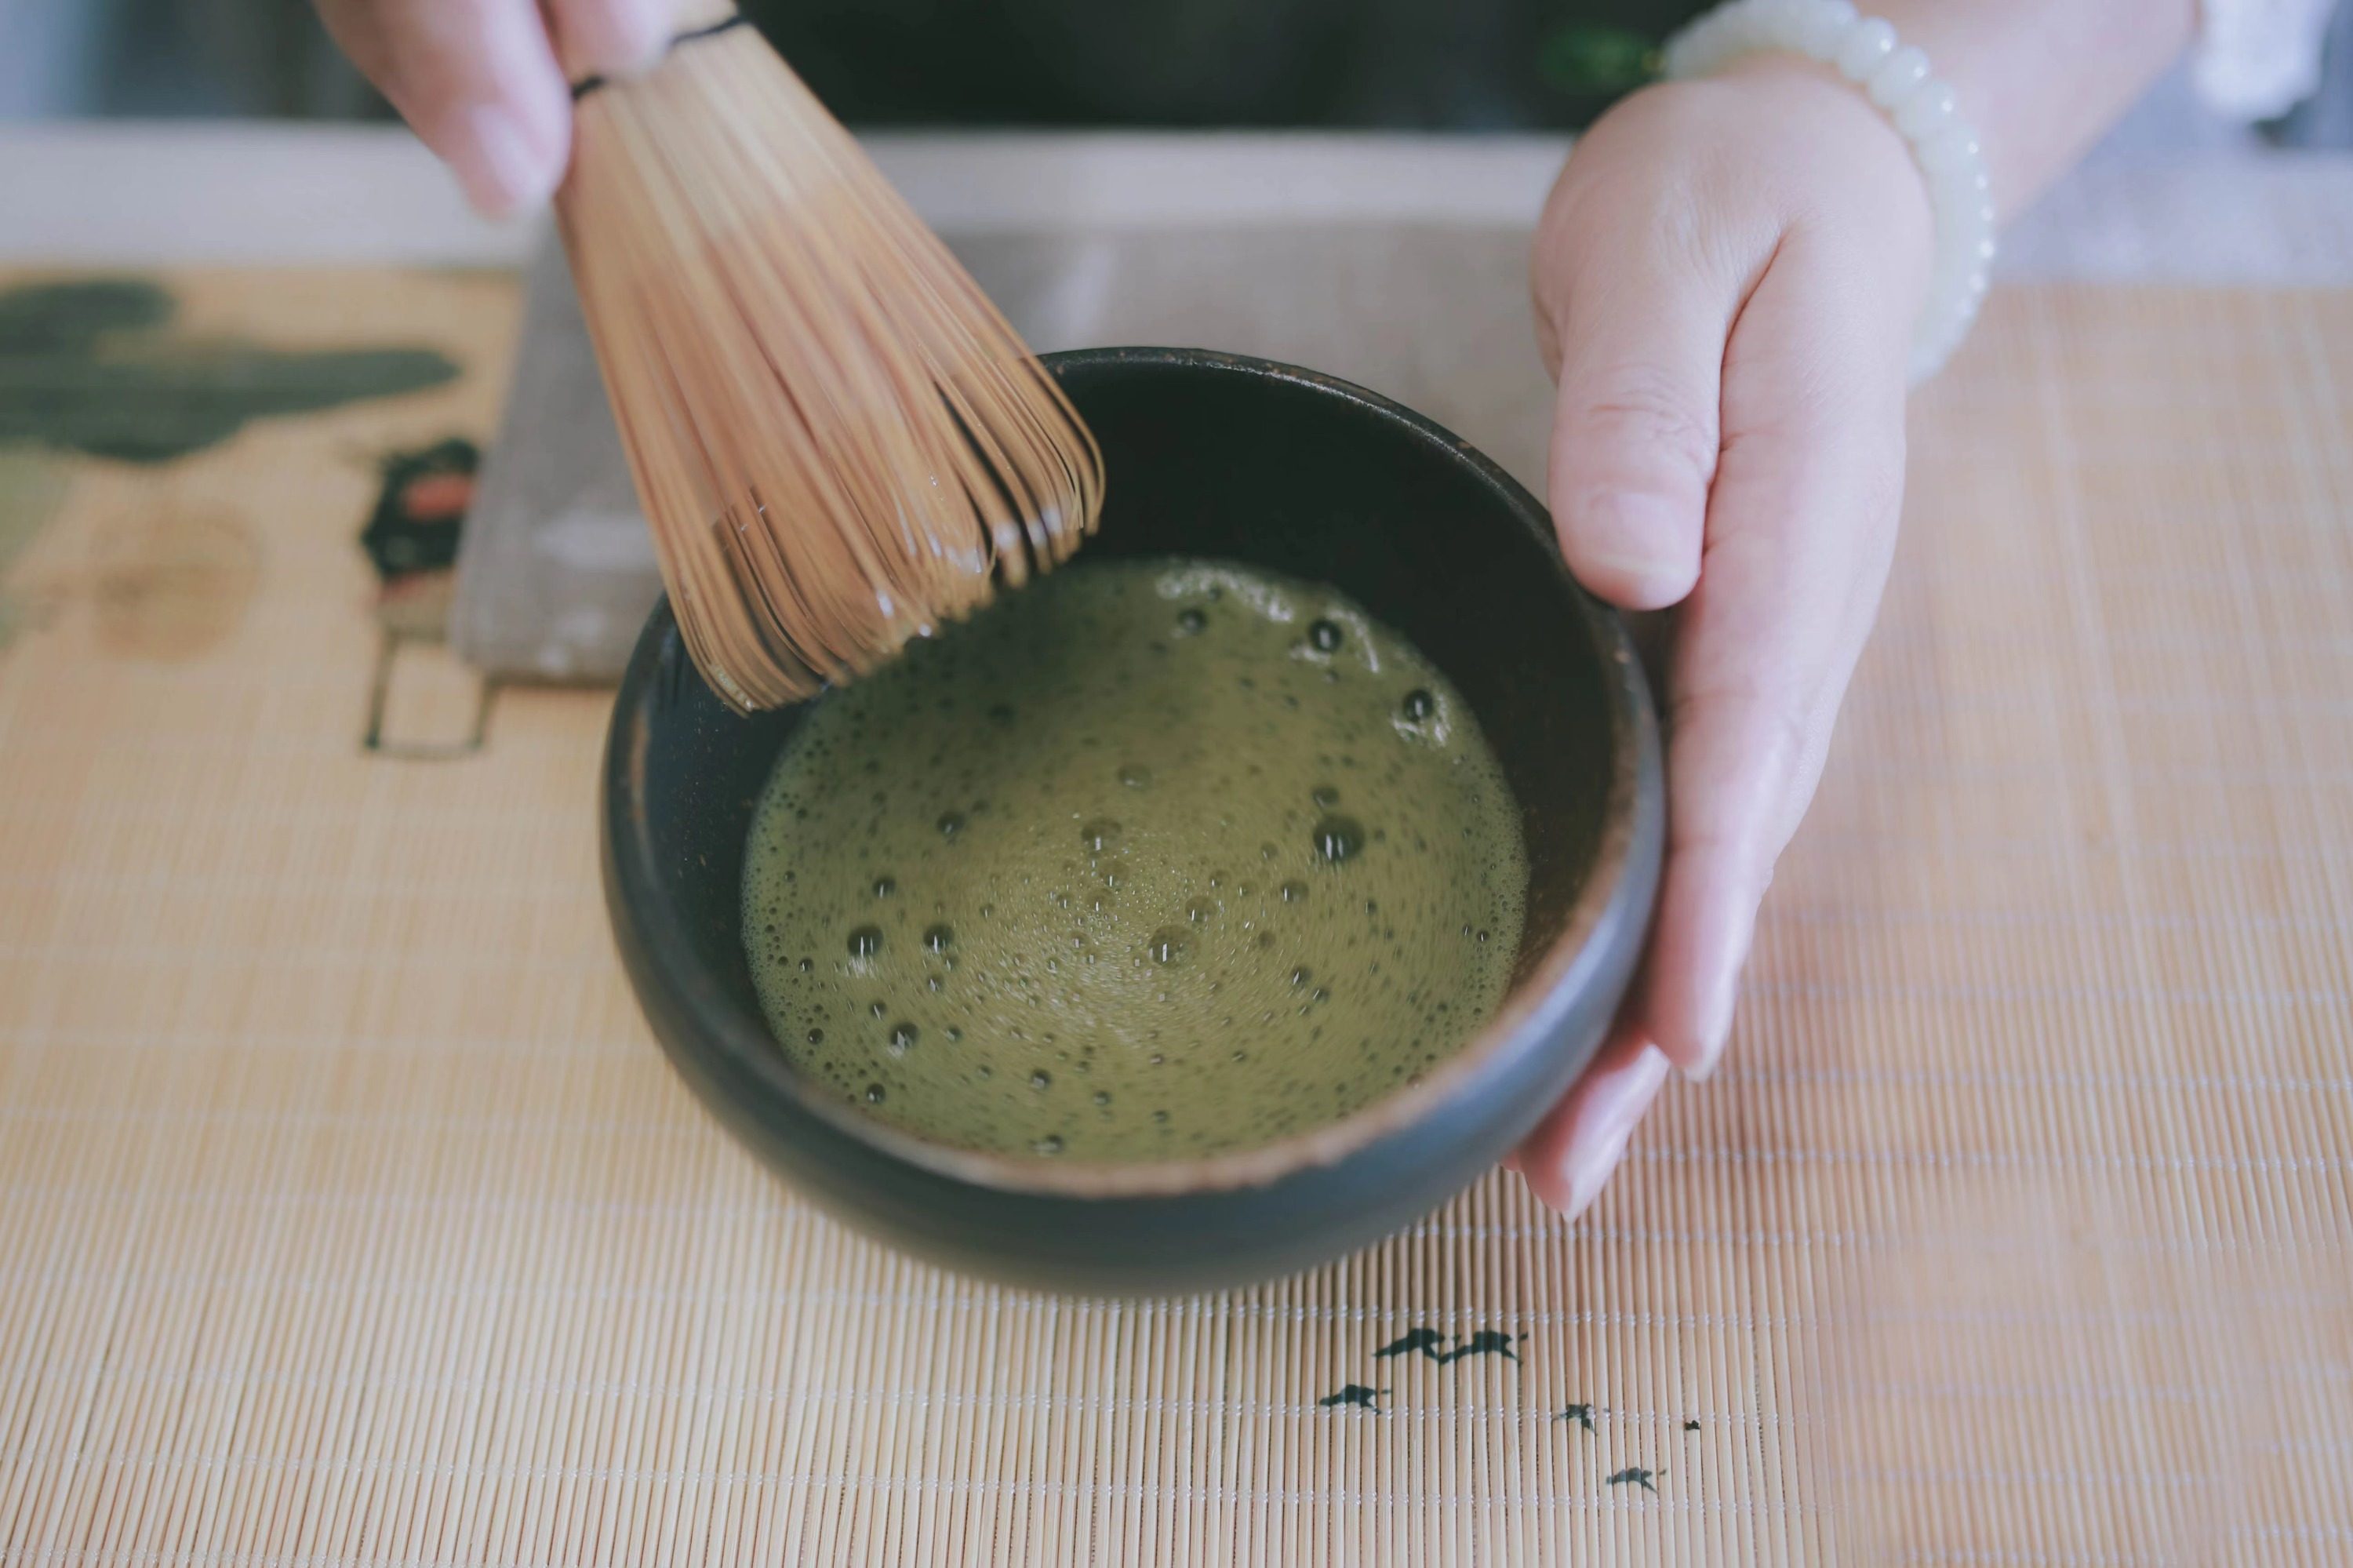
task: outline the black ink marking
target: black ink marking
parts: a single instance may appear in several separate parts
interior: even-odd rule
[[[1321,1407],[1356,1406],[1378,1414],[1383,1413],[1375,1401],[1391,1391],[1351,1383],[1332,1394],[1324,1397],[1317,1402]]]
[[[1446,1344],[1449,1337],[1430,1327],[1420,1327],[1413,1329],[1374,1352],[1377,1359],[1387,1358],[1420,1352],[1433,1360],[1442,1361],[1445,1358],[1440,1348]]]
[[[437,387],[458,378],[459,366],[438,352],[421,348],[280,351],[234,340],[181,340],[166,334],[177,305],[169,291],[142,280],[99,280],[29,286],[0,292],[0,358],[12,371],[0,390],[0,445],[24,441],[131,463],[159,464],[226,441],[257,418],[307,412]]]
[[[455,565],[461,524],[472,497],[472,481],[480,467],[480,450],[472,441],[453,436],[424,449],[390,453],[381,461],[383,486],[361,542],[380,577],[388,580],[408,573],[444,568]]]
[[[1611,1474],[1606,1480],[1607,1485],[1633,1484],[1641,1486],[1643,1489],[1656,1495],[1656,1489],[1652,1484],[1652,1479],[1659,1471],[1632,1466]]]
[[[1577,1421],[1588,1434],[1594,1432],[1593,1416],[1593,1406],[1588,1404],[1572,1404],[1560,1413],[1555,1419]]]
[[[1437,1358],[1442,1364],[1470,1356],[1493,1353],[1516,1362],[1520,1360],[1512,1348],[1517,1340],[1525,1339],[1526,1335],[1514,1335],[1493,1330],[1481,1330],[1473,1333],[1466,1343]]]

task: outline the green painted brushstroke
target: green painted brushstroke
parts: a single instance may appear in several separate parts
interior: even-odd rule
[[[135,463],[162,463],[225,441],[255,418],[322,410],[353,402],[422,390],[455,380],[461,367],[429,349],[274,350],[237,342],[174,341],[164,334],[177,308],[168,291],[142,280],[103,280],[35,285],[0,293],[0,446],[27,443]]]

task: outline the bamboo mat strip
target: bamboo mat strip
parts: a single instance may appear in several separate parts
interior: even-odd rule
[[[610,949],[596,877],[593,778],[607,703],[595,694],[504,691],[480,756],[433,764],[368,757],[357,743],[376,643],[369,568],[354,545],[384,453],[490,429],[516,302],[501,280],[419,274],[203,274],[174,280],[187,328],[292,343],[430,342],[470,367],[449,387],[250,426],[225,444],[158,468],[83,461],[6,586],[41,611],[0,656],[0,1563],[2331,1563],[2353,1546],[2353,294],[2049,287],[1998,293],[1977,339],[1916,407],[1906,537],[1815,810],[1771,894],[1728,1066],[1706,1086],[1671,1086],[1595,1213],[1564,1227],[1496,1176],[1388,1243],[1315,1274],[1222,1297],[1131,1304],[1050,1298],[980,1286],[903,1260],[825,1221],[758,1171],[694,1107],[649,1044]],[[108,540],[193,517],[244,533],[259,552],[248,598],[174,641],[106,596]],[[1373,1352],[1416,1327],[1510,1346],[1451,1361]]]

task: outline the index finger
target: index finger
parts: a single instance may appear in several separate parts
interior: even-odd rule
[[[1837,709],[1869,630],[1892,550],[1904,473],[1904,299],[1862,295],[1813,251],[1823,240],[1793,232],[1749,301],[1726,353],[1725,444],[1710,504],[1700,583],[1681,611],[1670,678],[1668,857],[1641,1013],[1646,1033],[1683,1069],[1702,1075],[1713,1066],[1730,1028],[1738,980],[1773,864],[1804,814],[1826,757]]]

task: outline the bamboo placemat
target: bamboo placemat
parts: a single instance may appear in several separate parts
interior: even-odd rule
[[[653,1050],[610,949],[596,881],[591,806],[604,698],[505,690],[479,756],[396,761],[359,745],[379,632],[360,531],[385,455],[490,429],[515,310],[510,283],[456,276],[310,273],[178,278],[182,330],[288,344],[427,344],[467,368],[446,387],[250,423],[221,443],[158,467],[0,452],[15,643],[0,653],[0,1561],[163,1563],[2330,1563],[2353,1545],[2353,294],[2051,288],[2005,291],[1957,365],[1918,400],[1905,541],[1817,805],[1770,897],[1729,1065],[1706,1086],[1671,1086],[1597,1211],[1567,1228],[1496,1176],[1392,1243],[1314,1275],[1227,1297],[1123,1305],[981,1287],[872,1246],[798,1203],[714,1129]]]

